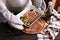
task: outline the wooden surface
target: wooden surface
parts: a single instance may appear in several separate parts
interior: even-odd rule
[[[22,31],[25,33],[30,34],[37,34],[44,30],[46,27],[46,22],[42,19],[37,20],[30,28],[26,28]]]
[[[56,0],[55,7],[56,10],[58,10],[58,8],[60,5],[60,0]]]

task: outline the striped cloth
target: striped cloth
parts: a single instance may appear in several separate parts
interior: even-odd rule
[[[51,30],[50,28],[47,32],[46,30],[45,33],[43,33],[37,34],[37,36],[38,40],[54,40],[58,33],[58,31],[53,32],[55,31]]]
[[[50,11],[53,15],[54,14],[55,15],[50,17],[51,24],[48,24],[47,28],[45,29],[43,30],[45,31],[39,34],[37,34],[38,40],[54,40],[57,35],[58,35],[60,28],[60,15],[55,9],[51,8]],[[52,10],[53,10],[53,11],[52,12]],[[58,19],[59,19],[59,20],[58,21]]]

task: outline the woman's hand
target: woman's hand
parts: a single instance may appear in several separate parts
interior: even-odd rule
[[[24,23],[19,19],[12,13],[9,11],[4,3],[0,1],[0,10],[1,14],[5,17],[10,24],[11,25],[18,29],[23,30],[24,29],[22,25],[19,25]]]

